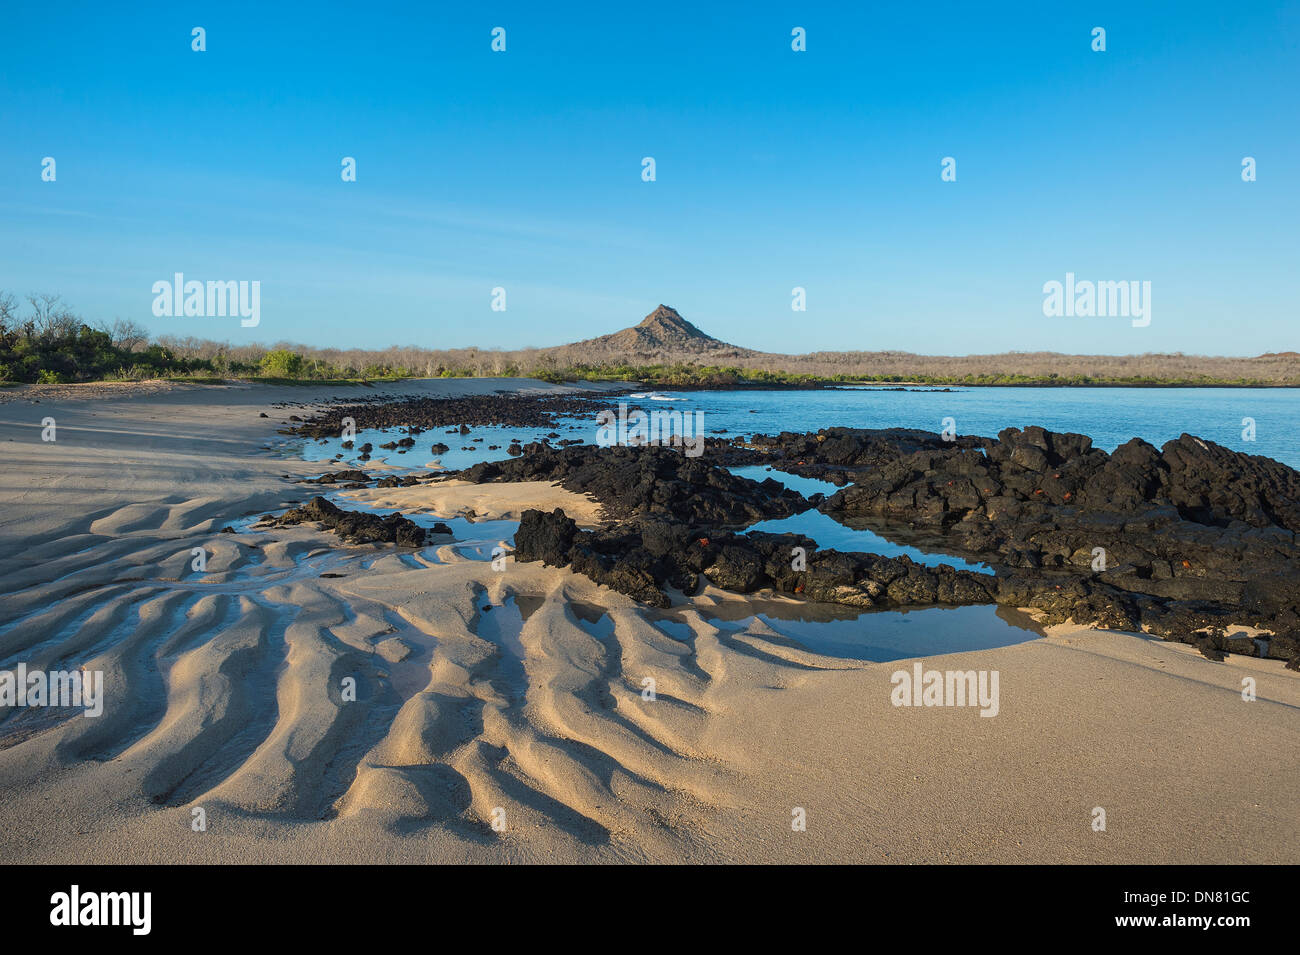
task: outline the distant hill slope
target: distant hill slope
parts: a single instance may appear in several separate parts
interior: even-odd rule
[[[944,381],[976,384],[1029,378],[1048,383],[1053,379],[1079,384],[1080,379],[1194,383],[1207,380],[1224,383],[1300,384],[1300,355],[1290,350],[1253,357],[1222,357],[1175,354],[1105,355],[1076,355],[1048,352],[1016,352],[1000,354],[953,356],[921,355],[897,351],[859,351],[819,352],[794,355],[764,352],[731,344],[714,338],[681,316],[674,308],[661,304],[638,324],[610,334],[570,344],[511,353],[524,367],[535,366],[544,370],[619,365],[639,366],[666,365],[722,366],[825,377],[844,375],[879,381]]]
[[[1070,385],[1096,384],[1257,385],[1300,387],[1300,354],[1288,349],[1253,357],[1228,357],[1179,354],[1079,355],[1037,351],[978,355],[921,355],[898,351],[824,351],[794,355],[764,352],[728,343],[710,336],[667,305],[660,305],[637,324],[613,333],[570,344],[549,347],[429,349],[413,345],[381,349],[325,349],[279,342],[275,348],[293,348],[334,377],[428,376],[451,375],[534,376],[556,381],[578,378],[627,377],[659,385],[726,386],[740,381],[765,382],[802,376],[825,380],[974,385],[1013,384]],[[181,358],[212,362],[218,372],[259,367],[268,347],[164,336],[157,341]]]
[[[589,361],[611,361],[643,364],[658,361],[705,361],[712,363],[762,355],[762,353],[723,342],[705,333],[684,318],[674,308],[661,304],[638,324],[610,334],[545,351],[561,350],[586,354]]]

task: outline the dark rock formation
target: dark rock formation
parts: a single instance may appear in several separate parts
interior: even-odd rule
[[[1300,655],[1300,544],[1300,475],[1284,465],[1185,435],[1159,449],[1135,439],[1108,456],[1085,436],[1008,428],[995,439],[967,437],[951,442],[925,432],[840,430],[711,444],[712,460],[772,466],[854,483],[820,504],[836,519],[869,518],[886,534],[889,523],[930,530],[953,553],[985,559],[997,570],[996,578],[871,556],[818,550],[808,541],[784,536],[780,547],[804,546],[808,567],[800,577],[773,562],[769,535],[729,533],[711,501],[695,507],[673,486],[681,474],[656,470],[665,449],[557,449],[529,444],[524,457],[503,466],[479,465],[460,475],[475,480],[558,480],[568,488],[593,491],[613,516],[633,522],[597,532],[580,532],[549,514],[546,525],[533,515],[521,558],[564,564],[646,602],[662,604],[665,584],[691,592],[702,576],[720,587],[744,593],[764,587],[813,599],[861,606],[990,602],[1036,609],[1048,624],[1063,621],[1147,633],[1195,645],[1208,655],[1258,652],[1290,661]],[[783,508],[775,481],[753,487],[743,512],[768,516]],[[1233,625],[1257,626],[1275,635],[1261,643],[1229,631]]]
[[[371,477],[364,471],[357,469],[352,469],[333,472],[327,472],[316,478],[305,479],[298,483],[316,484],[357,483],[363,484],[370,481]]]
[[[593,494],[611,519],[632,520],[651,514],[667,514],[687,524],[742,527],[760,520],[782,518],[808,509],[812,503],[771,479],[759,483],[731,474],[727,469],[684,455],[681,451],[662,447],[598,447],[584,444],[560,448],[534,442],[522,448],[523,455],[507,461],[482,462],[451,476],[476,483],[503,481],[555,481],[568,490]]]
[[[1229,450],[1186,434],[1159,450],[1135,438],[1110,455],[1092,448],[1088,437],[1029,429],[1008,429],[979,447],[905,452],[824,501],[821,509],[838,518],[873,516],[943,530],[958,552],[981,555],[1003,569],[1069,570],[1117,593],[1149,596],[1173,603],[1199,602],[1260,620],[1291,623],[1300,604],[1300,576],[1294,569],[1300,553],[1294,534],[1300,527],[1300,474],[1274,461]]]
[[[598,582],[654,606],[669,606],[665,585],[693,594],[705,580],[722,589],[745,594],[768,588],[808,599],[866,607],[992,603],[997,583],[992,577],[954,569],[946,564],[932,569],[915,563],[906,557],[888,558],[875,555],[819,550],[814,542],[798,535],[744,534],[691,527],[662,517],[595,531],[582,531],[560,508],[548,514],[538,510],[525,511],[516,538],[515,560],[570,567]]]
[[[1110,454],[1092,447],[1089,437],[1032,427],[1005,430],[995,439],[962,435],[954,440],[919,430],[829,428],[815,433],[756,436],[748,442],[708,438],[703,458],[689,458],[673,448],[598,448],[587,444],[511,443],[508,460],[481,463],[450,476],[477,482],[543,480],[596,497],[612,525],[584,532],[562,513],[526,512],[516,539],[516,558],[570,567],[639,600],[663,606],[668,587],[693,593],[703,581],[743,594],[762,589],[862,607],[986,603],[1035,608],[1048,624],[1066,621],[1151,634],[1192,644],[1212,658],[1225,653],[1260,653],[1295,662],[1300,656],[1300,473],[1268,458],[1247,455],[1186,434],[1158,449],[1136,438]],[[756,521],[791,516],[813,505],[838,520],[866,524],[886,536],[926,534],[949,553],[986,560],[996,576],[918,565],[908,559],[819,549],[806,538],[735,532]],[[726,466],[758,464],[840,485],[833,496],[804,498],[772,480],[754,482],[732,475]],[[424,412],[423,426],[461,425],[494,415],[469,403]],[[321,484],[367,476],[345,471],[315,479]],[[1271,635],[1256,642],[1233,626],[1255,626]],[[806,551],[806,566],[793,570],[791,548]],[[577,398],[593,413],[600,404]],[[541,420],[532,410],[519,417]]]
[[[450,535],[452,530],[446,524],[438,523],[428,531],[398,513],[382,517],[371,513],[348,511],[339,508],[323,497],[318,496],[270,521],[276,526],[287,526],[310,522],[320,523],[346,541],[358,543],[391,543],[407,547],[420,547],[426,544],[428,536],[439,534]]]
[[[950,442],[933,433],[912,429],[859,429],[836,427],[813,433],[783,432],[776,436],[756,435],[746,444],[738,438],[727,440],[707,439],[704,456],[715,463],[731,466],[767,465],[792,474],[828,481],[841,486],[912,453],[928,451],[942,453],[958,448],[979,448],[986,439],[970,436],[961,436]]]
[[[467,434],[471,427],[498,425],[552,429],[561,417],[572,416],[590,417],[593,422],[598,411],[607,406],[611,392],[594,395],[569,394],[551,395],[521,395],[503,392],[494,394],[443,398],[412,398],[396,400],[384,396],[333,406],[297,426],[295,433],[310,437],[336,437],[343,433],[343,419],[352,418],[358,430],[400,427],[412,434],[435,428],[450,429],[449,433]]]

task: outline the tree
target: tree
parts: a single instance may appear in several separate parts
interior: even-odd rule
[[[4,335],[12,329],[16,330],[19,324],[17,300],[11,293],[0,291],[0,335]]]
[[[81,321],[61,300],[61,296],[49,293],[31,293],[26,297],[32,309],[31,321],[35,328],[37,335],[49,339],[58,339],[75,333]]]
[[[279,349],[269,352],[262,357],[261,366],[264,372],[272,377],[293,378],[297,377],[302,369],[303,360],[302,356],[295,352],[283,349]]]
[[[109,335],[114,347],[127,352],[136,352],[149,341],[149,331],[141,324],[131,320],[125,320],[118,318],[111,323],[103,322],[97,323],[95,328]]]

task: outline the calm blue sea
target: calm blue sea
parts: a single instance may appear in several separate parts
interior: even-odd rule
[[[1003,428],[1039,425],[1054,431],[1073,431],[1091,436],[1095,446],[1108,451],[1136,436],[1158,446],[1187,432],[1248,453],[1268,456],[1300,468],[1300,389],[1152,388],[969,388],[944,391],[925,389],[898,391],[857,387],[812,391],[720,391],[654,392],[655,399],[636,398],[637,406],[687,412],[704,411],[704,430],[715,436],[810,431],[833,426],[873,428],[904,427],[940,432],[951,417],[958,433],[994,436]],[[442,440],[453,449],[437,457],[441,466],[455,470],[483,460],[504,459],[509,439],[536,440],[551,429],[481,428],[464,437],[436,429],[419,436],[416,447],[406,454],[381,451],[377,445],[401,436],[401,430],[359,432],[355,445],[374,443],[373,461],[417,470],[430,461],[429,445]],[[284,442],[308,460],[326,459],[341,450],[340,441],[308,442]],[[555,429],[563,436],[595,441],[596,428],[593,420],[567,420]],[[1254,440],[1246,440],[1244,418],[1254,421]],[[488,451],[488,444],[499,444],[498,451]]]
[[[812,431],[836,425],[869,428],[904,427],[942,432],[945,418],[953,418],[958,433],[994,436],[1003,428],[1039,425],[1054,431],[1071,431],[1091,436],[1096,447],[1109,451],[1133,437],[1140,437],[1158,446],[1187,432],[1236,450],[1272,457],[1293,467],[1300,467],[1300,389],[1152,388],[1030,388],[996,387],[956,389],[949,392],[929,390],[890,391],[863,387],[806,392],[747,391],[661,392],[664,397],[683,400],[671,402],[672,409],[705,411],[706,430],[724,429],[728,434],[772,433],[782,431]],[[1243,439],[1245,418],[1255,421],[1255,441]]]

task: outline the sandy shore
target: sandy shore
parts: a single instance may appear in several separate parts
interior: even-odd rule
[[[341,492],[340,497],[351,507],[365,505],[408,513],[425,512],[444,517],[469,517],[476,520],[519,520],[523,511],[532,508],[550,511],[560,507],[582,527],[599,525],[604,518],[600,505],[591,497],[543,482],[492,483],[479,485],[451,479],[440,482],[401,488],[372,488]]]
[[[925,669],[997,671],[1001,703],[992,719],[969,707],[899,707],[891,703],[892,675],[913,662],[863,663],[815,656],[757,625],[742,633],[717,629],[701,610],[736,597],[711,591],[682,612],[694,638],[672,640],[632,601],[568,571],[507,560],[503,572],[444,547],[423,558],[376,547],[349,547],[309,527],[217,534],[225,523],[306,499],[312,491],[292,482],[324,467],[275,453],[286,402],[304,404],[355,390],[236,385],[44,394],[11,390],[0,405],[0,668],[103,670],[107,695],[102,716],[53,720],[49,711],[25,710],[0,721],[0,857],[10,862],[599,862],[1299,862],[1300,677],[1276,662],[1237,657],[1215,664],[1179,644],[1072,627],[1005,648],[924,659]],[[508,520],[529,506],[563,507],[584,523],[600,519],[593,501],[549,486],[448,484],[354,492],[357,504]],[[448,380],[384,386],[385,393],[473,393],[506,388],[553,389],[536,381]],[[57,441],[40,440],[44,417],[55,418]],[[193,547],[208,552],[205,572],[191,570]],[[791,828],[796,809],[806,812],[806,832]],[[1105,809],[1106,831],[1094,831],[1095,808]],[[1247,676],[1258,699],[1242,700]]]

